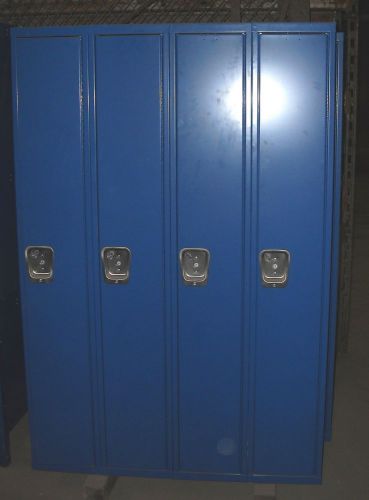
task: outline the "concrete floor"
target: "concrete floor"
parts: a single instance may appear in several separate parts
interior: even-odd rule
[[[333,442],[326,444],[323,482],[322,486],[286,485],[278,486],[278,500],[369,500],[369,293],[369,175],[361,175],[357,183],[355,244],[353,278],[350,353],[340,356],[337,363]],[[0,500],[32,500],[37,499],[58,500],[82,500],[85,475],[32,471],[30,464],[30,448],[27,427],[27,420],[23,419],[12,432],[11,439],[13,463],[10,467],[0,470]],[[252,499],[252,486],[248,484],[120,478],[111,495],[111,500],[242,500]]]

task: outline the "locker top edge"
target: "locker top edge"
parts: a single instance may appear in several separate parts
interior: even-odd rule
[[[258,32],[291,33],[291,32],[304,33],[324,33],[336,34],[336,23],[279,23],[275,23],[236,23],[176,24],[112,24],[68,26],[30,27],[14,27],[10,29],[12,38],[30,37],[39,35],[46,36],[69,36],[101,34],[115,34],[125,33],[129,34],[194,33],[217,32],[238,33],[247,31]]]

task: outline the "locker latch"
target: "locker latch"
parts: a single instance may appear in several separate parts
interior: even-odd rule
[[[199,285],[204,285],[207,283],[210,258],[210,253],[207,249],[199,248],[185,248],[180,251],[179,257],[182,273],[182,277],[185,284],[194,286]]]
[[[282,287],[286,286],[288,279],[288,273],[290,261],[290,253],[286,250],[281,250],[269,249],[260,251],[260,263],[262,284],[266,287]]]
[[[25,254],[28,271],[29,276],[32,281],[40,283],[45,283],[50,282],[53,278],[53,268],[54,252],[52,248],[48,246],[30,246],[25,249]]]
[[[104,247],[101,252],[101,255],[104,273],[105,282],[112,284],[126,284],[129,280],[130,275],[131,251],[126,247]]]

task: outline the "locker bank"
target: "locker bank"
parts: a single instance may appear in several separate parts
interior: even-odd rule
[[[320,481],[324,440],[330,436],[335,326],[340,166],[342,39],[332,24],[139,25],[27,29],[12,29],[13,96],[19,257],[33,461],[34,468],[92,473],[242,481],[315,483]]]

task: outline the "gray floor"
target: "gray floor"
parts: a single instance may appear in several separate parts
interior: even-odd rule
[[[361,176],[357,185],[354,269],[350,353],[338,358],[336,377],[336,396],[334,418],[334,440],[326,446],[323,484],[319,486],[289,485],[278,485],[278,500],[369,500],[369,240],[369,176]],[[30,448],[27,429],[27,420],[23,419],[13,431],[11,437],[13,464],[8,468],[0,469],[0,500],[32,500],[36,499],[59,500],[79,500],[83,499],[82,488],[85,476],[74,474],[50,473],[32,471],[30,464]],[[252,486],[247,484],[120,478],[111,495],[111,500],[203,500],[207,499],[218,500],[252,499]]]

